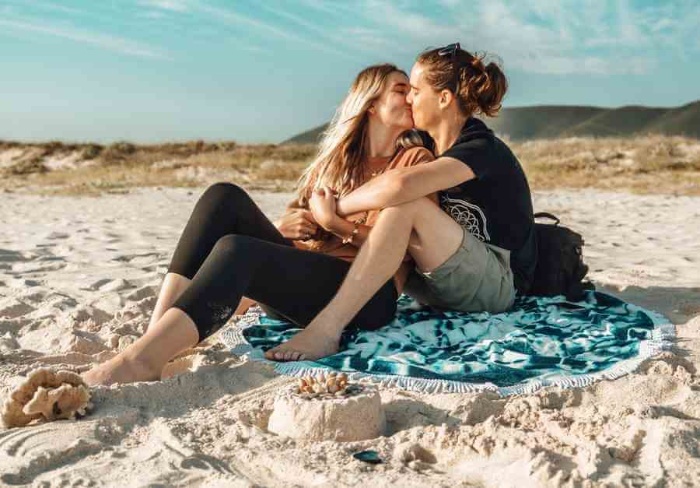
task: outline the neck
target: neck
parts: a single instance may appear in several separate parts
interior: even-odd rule
[[[465,123],[468,118],[459,113],[458,113],[442,118],[435,127],[428,130],[429,134],[434,140],[436,144],[436,154],[440,155],[452,146],[458,138]]]
[[[396,148],[396,141],[401,131],[376,123],[372,120],[369,121],[367,144],[367,156],[372,157],[390,157],[394,155]]]

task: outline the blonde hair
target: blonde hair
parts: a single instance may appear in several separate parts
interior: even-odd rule
[[[347,194],[362,184],[365,177],[363,163],[366,158],[366,152],[368,132],[368,110],[373,102],[379,98],[391,74],[397,72],[407,74],[392,64],[380,64],[365,68],[356,77],[347,95],[336,111],[320,142],[317,156],[301,176],[297,191],[298,205],[306,207],[313,191],[322,185],[328,186],[340,195]],[[406,131],[397,139],[397,148],[420,145],[421,138],[410,131]]]

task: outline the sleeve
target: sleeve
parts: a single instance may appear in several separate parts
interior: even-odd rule
[[[490,142],[484,138],[479,138],[455,145],[443,153],[440,157],[450,157],[458,160],[467,165],[473,171],[477,178],[484,179],[494,172],[495,168],[490,153],[489,146]]]
[[[391,169],[398,168],[402,168],[414,166],[435,160],[435,158],[432,152],[426,148],[421,146],[417,147],[413,147],[406,150],[397,158]]]

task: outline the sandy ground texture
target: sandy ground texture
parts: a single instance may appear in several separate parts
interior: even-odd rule
[[[536,209],[555,212],[587,238],[585,253],[595,283],[621,297],[666,314],[678,328],[674,349],[644,363],[635,374],[574,390],[549,389],[530,395],[501,399],[491,394],[421,394],[389,389],[380,391],[387,417],[387,436],[354,443],[293,441],[265,431],[277,391],[294,380],[275,375],[269,366],[248,362],[230,354],[214,337],[170,363],[164,380],[93,390],[94,412],[79,421],[61,421],[0,432],[0,485],[75,486],[432,486],[700,486],[700,333],[700,198],[560,191],[535,194]],[[97,198],[45,197],[7,192],[0,195],[0,397],[4,397],[30,370],[40,366],[66,366],[81,370],[107,358],[137,338],[146,325],[174,245],[202,189],[153,189]],[[273,217],[280,213],[289,194],[254,194],[256,201]],[[351,453],[364,449],[376,449],[385,462],[374,467],[351,458]]]

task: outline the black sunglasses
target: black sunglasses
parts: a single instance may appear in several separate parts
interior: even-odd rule
[[[459,80],[458,73],[455,61],[456,59],[456,55],[461,46],[459,42],[448,45],[438,50],[437,54],[442,57],[446,56],[450,56],[450,62],[452,66],[453,71],[454,87],[454,93],[456,93],[458,89],[459,85]]]

